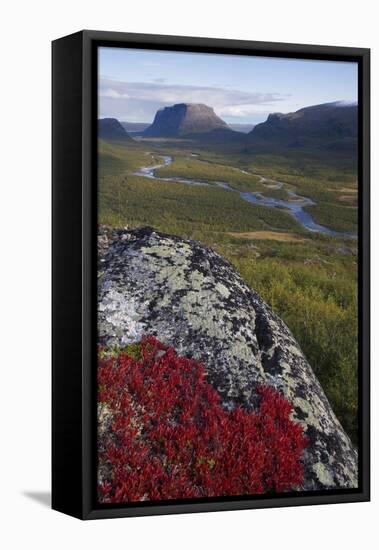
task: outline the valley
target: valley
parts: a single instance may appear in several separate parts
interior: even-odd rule
[[[159,181],[164,181],[194,185],[216,186],[231,191],[238,192],[240,197],[247,202],[271,208],[279,208],[289,212],[299,224],[309,231],[317,232],[334,236],[339,236],[355,238],[356,234],[345,232],[339,232],[315,223],[310,213],[306,211],[305,207],[317,205],[311,199],[297,194],[285,186],[284,182],[277,181],[258,174],[252,174],[246,171],[231,167],[222,167],[223,174],[229,175],[230,182],[213,180],[204,177],[204,169],[202,179],[183,178],[180,174],[181,170],[177,165],[182,166],[179,161],[175,162],[171,156],[165,155],[161,157],[162,164],[143,166],[132,175],[150,178]],[[239,190],[238,177],[241,173],[245,175],[257,178],[262,187],[263,192]],[[187,165],[190,173],[196,173],[196,167],[192,170],[192,165],[199,161],[194,161],[191,157],[187,157]],[[172,176],[164,177],[167,172]],[[210,169],[210,178],[213,173]],[[167,171],[166,167],[172,167]]]

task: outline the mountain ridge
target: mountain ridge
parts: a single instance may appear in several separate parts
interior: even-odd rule
[[[273,113],[269,114],[266,121],[256,125],[248,135],[250,143],[263,144],[271,143],[289,147],[306,147],[311,145],[322,148],[339,142],[342,149],[348,146],[355,147],[358,131],[358,110],[356,104],[346,104],[342,102],[331,102],[305,107],[290,113]]]

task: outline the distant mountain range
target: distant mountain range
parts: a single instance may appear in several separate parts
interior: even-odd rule
[[[248,133],[245,125],[237,132],[238,125],[228,126],[208,105],[181,103],[158,110],[152,124],[120,122],[116,119],[107,118],[98,120],[99,138],[111,140],[128,140],[132,139],[126,130],[145,138],[185,138],[211,144],[241,143],[246,150],[254,149],[291,148],[302,148],[325,149],[340,151],[356,151],[358,127],[358,105],[341,102],[334,102],[303,108],[295,112],[286,114],[280,113],[270,114],[265,122],[255,125]]]

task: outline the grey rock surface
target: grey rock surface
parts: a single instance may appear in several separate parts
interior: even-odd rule
[[[145,334],[153,335],[163,342],[174,347],[179,353],[196,359],[204,364],[210,383],[220,392],[225,407],[233,407],[236,403],[253,408],[257,402],[255,386],[263,383],[273,386],[283,393],[293,405],[293,418],[302,424],[310,442],[304,453],[305,478],[302,490],[310,490],[357,487],[357,453],[334,413],[312,369],[288,328],[271,310],[258,294],[248,287],[242,278],[226,260],[214,251],[200,243],[160,233],[148,227],[131,230],[112,230],[102,227],[99,234],[98,328],[100,343],[108,347],[121,346],[137,341]]]

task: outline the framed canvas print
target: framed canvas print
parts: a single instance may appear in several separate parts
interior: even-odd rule
[[[53,41],[53,508],[82,519],[364,501],[369,499],[369,50],[363,49],[85,31]]]

